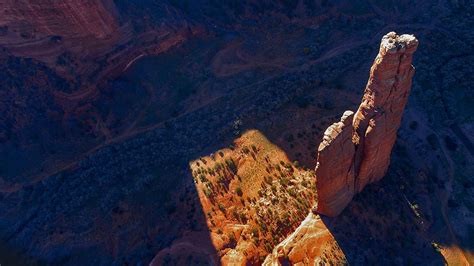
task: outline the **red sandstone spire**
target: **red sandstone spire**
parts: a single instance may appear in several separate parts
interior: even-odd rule
[[[418,40],[412,35],[403,35],[399,36],[394,32],[390,32],[382,38],[379,52],[371,68],[370,75],[361,104],[354,116],[352,124],[347,121],[348,117],[352,117],[352,112],[346,112],[340,122],[334,124],[326,130],[324,138],[318,150],[318,163],[316,168],[318,195],[318,212],[330,216],[337,216],[350,201],[355,193],[359,192],[368,184],[379,180],[385,175],[389,165],[391,151],[396,139],[398,130],[411,87],[414,68],[411,64],[413,55],[418,45]]]

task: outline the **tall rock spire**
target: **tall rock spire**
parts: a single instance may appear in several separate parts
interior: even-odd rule
[[[397,133],[412,84],[412,78],[414,74],[414,68],[411,64],[413,53],[417,50],[418,40],[412,35],[403,35],[399,36],[394,32],[390,32],[382,38],[379,52],[371,68],[370,75],[361,103],[354,116],[350,110],[345,112],[340,122],[334,124],[326,130],[324,138],[318,149],[318,161],[316,169],[318,196],[318,212],[330,216],[337,216],[351,200],[354,194],[360,192],[368,184],[379,180],[386,174],[390,161],[390,154],[396,139]],[[353,116],[352,123],[347,122],[348,118]]]

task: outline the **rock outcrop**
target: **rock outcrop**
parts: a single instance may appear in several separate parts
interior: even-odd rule
[[[0,1],[0,46],[13,56],[31,58],[44,63],[62,76],[72,79],[77,78],[73,75],[83,76],[80,79],[89,80],[92,73],[97,73],[101,67],[112,65],[111,57],[117,58],[119,50],[118,46],[124,48],[132,36],[131,31],[123,21],[113,0],[65,0],[61,1],[47,0],[36,1],[30,0],[17,1],[9,0]],[[108,62],[106,64],[96,62]]]
[[[333,257],[330,261],[338,262],[337,257],[343,257],[343,253],[338,246],[336,241],[331,233],[321,219],[321,217],[310,212],[308,215],[298,228],[288,237],[274,248],[272,253],[267,256],[263,264],[264,266],[279,265],[324,265],[323,259],[328,253]],[[338,265],[343,263],[335,263]]]
[[[114,78],[122,73],[138,59],[147,55],[157,55],[184,42],[190,36],[197,35],[204,32],[201,26],[189,23],[179,12],[165,12],[160,18],[160,22],[137,28],[136,24],[145,20],[146,14],[132,14],[124,11],[124,3],[120,4],[112,0],[65,0],[61,1],[49,0],[34,1],[30,0],[17,1],[9,0],[0,0],[0,47],[13,56],[30,58],[42,62],[61,76],[69,80],[81,81],[82,89],[86,90],[108,79]],[[167,10],[169,7],[167,3],[156,3],[156,9]],[[144,3],[130,3],[127,9],[141,8]],[[90,94],[83,92],[77,93],[90,99]],[[88,92],[96,92],[91,88]],[[57,94],[61,97],[66,95]]]
[[[317,181],[318,187],[318,202],[322,202],[325,204],[319,204],[319,211],[330,216],[338,215],[337,210],[341,210],[351,201],[354,194],[355,175],[354,174],[353,161],[355,153],[355,147],[352,141],[352,123],[354,116],[353,111],[346,111],[343,115],[340,122],[335,123],[328,128],[324,134],[323,140],[320,144],[318,150],[318,162],[316,168]]]
[[[318,196],[319,195],[317,212],[329,216],[337,216],[350,201],[355,193],[360,192],[367,184],[378,181],[385,175],[389,165],[391,151],[396,139],[397,132],[411,87],[414,68],[411,64],[413,54],[418,46],[418,40],[412,35],[403,35],[399,36],[394,32],[390,32],[382,38],[380,49],[371,69],[369,78],[362,101],[362,102],[354,116],[350,110],[345,112],[340,122],[334,124],[327,129],[318,150],[318,161],[316,169]],[[350,121],[353,116],[352,124]]]

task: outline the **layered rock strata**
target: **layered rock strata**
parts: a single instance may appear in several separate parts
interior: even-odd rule
[[[80,80],[89,80],[92,73],[99,72],[99,68],[112,65],[109,61],[117,57],[119,51],[124,50],[133,36],[130,26],[120,24],[120,16],[113,0],[65,0],[61,1],[47,0],[24,0],[20,1],[6,0],[0,0],[0,46],[13,56],[31,58],[46,64],[56,72],[67,79],[80,79],[76,75],[82,76]]]
[[[109,0],[70,0],[56,1],[52,0],[32,1],[19,1],[5,0],[0,2],[1,12],[0,21],[0,25],[12,32],[16,32],[20,34],[25,38],[33,38],[35,34],[66,36],[70,37],[93,36],[98,39],[104,38],[113,33],[118,27],[117,21],[111,11],[115,9],[113,1]]]
[[[370,75],[361,103],[354,116],[351,111],[346,111],[340,121],[332,125],[326,130],[323,140],[318,149],[318,161],[316,169],[318,196],[318,212],[328,216],[337,216],[351,200],[354,194],[360,192],[367,184],[378,181],[386,174],[390,161],[391,150],[396,140],[397,133],[412,84],[412,80],[415,70],[411,64],[413,55],[418,45],[418,40],[412,35],[398,35],[394,32],[390,32],[382,38],[379,52],[371,68]]]
[[[337,245],[333,236],[321,219],[321,217],[310,212],[306,218],[296,230],[283,241],[274,248],[272,253],[267,256],[263,264],[264,266],[291,265],[325,265],[321,258],[326,253],[332,253],[332,255],[337,255],[334,253],[343,253]]]

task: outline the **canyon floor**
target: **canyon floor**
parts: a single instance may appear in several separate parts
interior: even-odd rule
[[[144,3],[116,4],[122,20],[130,20],[119,29],[130,35],[99,54],[108,54],[103,61],[77,57],[79,47],[46,61],[47,54],[25,56],[25,45],[2,44],[0,54],[0,129],[0,265],[42,265],[167,264],[172,265],[264,263],[277,256],[282,247],[305,234],[308,238],[306,245],[295,247],[291,258],[304,262],[305,252],[319,258],[319,263],[359,265],[474,265],[474,126],[473,113],[474,5],[468,1],[428,1],[375,4],[371,1],[339,2],[333,7],[302,16],[301,5],[289,15],[273,9],[264,15],[250,14],[250,18],[228,21],[212,12],[217,19],[198,19],[191,16],[192,33],[181,34],[181,15],[170,18],[160,25],[160,16],[147,15],[143,23],[140,19],[147,10]],[[380,182],[367,186],[338,217],[330,218],[314,214],[312,210],[317,201],[314,173],[317,150],[325,129],[340,117],[345,110],[357,110],[381,36],[392,30],[416,35],[420,42],[413,64],[416,70],[411,94],[393,152],[389,172]],[[216,6],[208,2],[208,10],[231,9],[232,5]],[[71,44],[64,40],[64,47],[47,50],[51,55]],[[135,33],[137,27],[147,27],[146,31]],[[173,30],[164,29],[168,24],[177,25]]]

